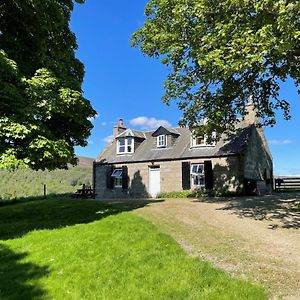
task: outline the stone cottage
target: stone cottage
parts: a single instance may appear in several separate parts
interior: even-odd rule
[[[272,188],[273,168],[271,155],[262,129],[254,126],[255,118],[250,113],[239,125],[240,129],[237,135],[229,137],[224,137],[216,143],[209,143],[205,137],[195,137],[189,129],[184,127],[168,128],[162,126],[152,131],[139,131],[125,128],[122,118],[114,128],[114,136],[113,140],[96,159],[93,166],[93,180],[94,188],[98,198],[135,197],[155,197],[161,192],[166,192],[196,189],[216,190],[222,192],[251,193],[263,193]]]

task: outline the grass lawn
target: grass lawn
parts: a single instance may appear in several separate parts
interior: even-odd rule
[[[12,204],[0,206],[0,299],[119,299],[260,299],[266,299],[266,294],[262,289],[247,282],[232,278],[223,272],[196,258],[189,257],[172,238],[162,233],[151,223],[129,212],[132,207],[112,207],[96,201],[66,199],[48,200]]]

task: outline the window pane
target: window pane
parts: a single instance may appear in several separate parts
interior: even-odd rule
[[[125,152],[125,145],[123,146],[119,146],[119,152],[121,153]]]
[[[117,170],[116,175],[116,176],[120,177],[122,174],[122,170]]]
[[[198,167],[198,165],[192,165],[192,173],[197,173]]]
[[[193,164],[191,169],[191,173],[194,174],[203,174],[204,172],[204,164]]]
[[[122,177],[114,177],[114,186],[117,187],[122,187]]]
[[[118,177],[122,176],[122,169],[115,169],[112,174],[111,176],[114,177]]]
[[[205,185],[204,176],[202,175],[197,175],[193,177],[193,182],[194,186],[203,186]]]
[[[120,146],[123,145],[121,146],[125,145],[125,140],[126,139],[122,138],[120,139],[119,140],[119,144]]]
[[[131,138],[127,138],[127,143],[128,145],[132,145],[133,143],[133,139]]]
[[[198,173],[201,173],[199,174],[203,173],[204,169],[204,165],[203,164],[199,164],[198,167]]]
[[[204,138],[202,137],[196,137],[196,145],[200,145],[204,144]]]
[[[165,140],[165,135],[161,135],[159,136],[158,137],[158,146],[165,146],[166,145]]]

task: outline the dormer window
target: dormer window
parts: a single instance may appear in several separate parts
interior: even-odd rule
[[[192,137],[192,147],[195,147],[202,146],[206,145],[206,140],[204,136],[199,136],[195,137]]]
[[[216,139],[216,132],[213,132],[212,135],[212,142],[210,143],[208,143],[208,139],[207,135],[197,136],[193,136],[193,132],[192,134],[191,143],[191,147],[211,146],[215,146],[215,144],[216,144],[214,140]]]
[[[117,154],[121,154],[132,153],[134,152],[134,139],[130,137],[126,138],[119,138],[117,141]]]
[[[158,136],[157,137],[157,147],[165,147],[167,146],[167,142],[166,135],[160,135]]]

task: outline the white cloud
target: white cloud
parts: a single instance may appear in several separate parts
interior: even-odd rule
[[[284,140],[271,140],[270,139],[269,144],[276,145],[282,145],[291,144],[292,142],[292,140],[286,139]]]
[[[113,135],[110,135],[102,139],[102,143],[103,142],[107,144],[111,143],[113,140]]]
[[[134,126],[140,127],[141,129],[146,130],[156,129],[160,126],[171,127],[171,124],[166,120],[159,120],[153,117],[149,118],[144,116],[141,116],[130,120],[130,124]]]

